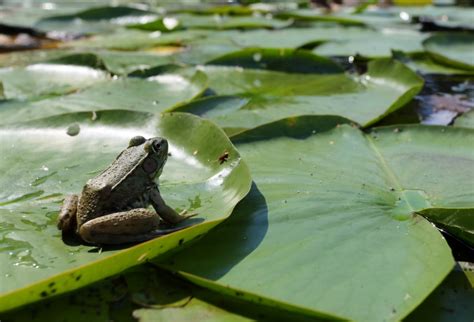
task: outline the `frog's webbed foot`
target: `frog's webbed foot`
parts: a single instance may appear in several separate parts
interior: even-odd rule
[[[168,234],[183,228],[169,229],[159,229],[161,221],[159,216],[153,210],[142,208],[132,209],[132,210],[114,213],[96,218],[85,223],[80,227],[79,234],[84,241],[94,244],[107,245],[142,242],[160,236]]]
[[[181,220],[183,221],[187,219],[198,215],[197,213],[188,213],[188,209],[185,209],[179,213],[179,216],[184,219]]]
[[[67,195],[64,200],[59,213],[57,226],[59,230],[60,230],[64,233],[75,231],[77,224],[77,216],[76,218],[78,199],[79,201],[78,195]]]

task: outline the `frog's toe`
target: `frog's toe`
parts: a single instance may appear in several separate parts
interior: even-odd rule
[[[66,233],[75,230],[77,225],[76,216],[77,211],[78,195],[69,195],[65,198],[58,217],[57,228],[62,231]]]
[[[178,214],[182,217],[180,221],[181,222],[189,218],[194,217],[198,215],[198,213],[188,213],[188,210],[186,209],[182,211]]]

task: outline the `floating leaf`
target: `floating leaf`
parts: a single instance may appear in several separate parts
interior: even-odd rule
[[[52,16],[41,19],[34,26],[41,31],[54,31],[67,32],[75,34],[88,34],[100,32],[109,32],[115,29],[119,25],[155,20],[158,16],[156,13],[129,7],[120,6],[114,7],[100,7],[83,10],[77,13],[57,16]]]
[[[456,33],[452,34],[446,33],[448,34],[437,34],[424,41],[423,44],[426,50],[433,59],[443,64],[457,68],[473,71],[474,69],[474,35],[468,33],[464,34]]]
[[[313,8],[309,9],[302,9],[291,11],[285,11],[275,14],[276,18],[283,19],[293,19],[297,21],[309,22],[328,23],[335,23],[340,24],[346,26],[365,26],[365,23],[360,19],[355,19],[347,17],[343,17],[334,15],[322,14]]]
[[[208,15],[179,14],[168,17],[159,19],[148,23],[129,26],[129,28],[132,28],[151,31],[162,31],[166,32],[175,29],[167,27],[166,22],[172,19],[176,20],[176,28],[183,29],[214,29],[218,30],[235,29],[258,29],[263,28],[274,29],[287,27],[293,22],[289,20],[285,21],[281,20],[269,19],[263,16],[258,17],[252,16],[238,16],[238,17],[222,15],[206,16]]]
[[[330,117],[301,117],[287,119],[254,129],[237,136],[233,139],[251,170],[255,184],[249,194],[238,206],[228,220],[191,247],[162,262],[164,266],[201,286],[250,301],[273,302],[277,307],[311,316],[325,313],[356,321],[395,321],[403,318],[423,301],[447,275],[453,266],[451,251],[438,230],[418,213],[427,209],[448,208],[452,210],[474,208],[474,181],[473,131],[468,129],[415,126],[378,128],[367,134],[347,125],[333,126],[344,122]]]
[[[396,59],[402,62],[409,67],[415,71],[422,74],[442,74],[446,75],[467,74],[472,74],[472,72],[454,67],[441,64],[433,60],[430,55],[425,52],[418,52],[409,54],[399,51],[393,51],[392,54],[394,59]]]
[[[4,68],[0,69],[0,81],[2,81],[6,98],[11,99],[35,99],[71,93],[83,88],[103,82],[108,79],[108,73],[101,70],[83,66],[79,66],[60,64],[45,64],[39,63],[24,67],[12,68]]]
[[[86,39],[81,39],[76,41],[72,41],[64,44],[64,48],[89,49],[95,49],[99,48],[103,49],[124,50],[128,51],[144,49],[149,49],[156,46],[177,45],[184,45],[188,42],[204,37],[209,32],[200,30],[178,31],[171,33],[162,33],[158,31],[152,32],[148,32],[139,30],[127,29],[115,29],[115,32],[100,34],[94,36]]]
[[[266,69],[270,70],[294,73],[306,73],[329,74],[342,73],[343,69],[337,64],[325,57],[314,55],[307,51],[303,50],[285,49],[248,48],[243,50],[230,53],[214,59],[208,62],[207,65],[226,66],[238,66],[243,68],[258,69]]]
[[[229,215],[236,204],[248,191],[251,180],[246,166],[235,149],[221,130],[209,122],[188,114],[168,114],[158,117],[152,114],[126,111],[107,111],[94,113],[88,112],[63,115],[21,124],[0,128],[2,186],[9,186],[0,192],[0,216],[2,223],[0,241],[0,312],[75,289],[113,275],[165,252],[176,248],[205,233]],[[128,141],[135,135],[142,135],[146,137],[163,136],[169,140],[171,154],[160,179],[160,190],[167,203],[177,210],[189,209],[199,216],[182,223],[192,227],[125,249],[106,249],[101,252],[92,246],[68,245],[62,241],[56,223],[61,200],[67,194],[80,193],[85,182],[103,169],[128,145]],[[78,124],[81,132],[75,136],[68,136],[67,131],[70,124]],[[220,163],[218,158],[224,153],[228,153],[227,162]]]
[[[366,126],[374,123],[406,104],[422,88],[423,80],[401,63],[387,58],[370,62],[367,73],[357,78],[353,78],[334,67],[334,63],[321,58],[314,69],[317,73],[307,74],[286,73],[262,70],[215,66],[207,66],[202,69],[209,78],[209,86],[217,95],[232,95],[237,97],[236,102],[249,101],[244,105],[231,105],[228,100],[223,100],[219,97],[212,97],[192,102],[188,105],[177,107],[177,111],[193,113],[212,120],[232,134],[270,122],[291,116],[312,114],[325,115],[339,115]]]
[[[147,80],[132,78],[121,78],[107,82],[103,82],[92,87],[79,92],[64,96],[41,100],[36,102],[6,101],[0,103],[0,108],[1,123],[8,123],[31,120],[49,116],[72,112],[110,110],[117,109],[152,112],[161,112],[180,103],[186,102],[201,94],[207,88],[207,77],[201,72],[197,72],[191,78],[175,73],[158,75]]]
[[[457,118],[456,119],[454,123],[454,126],[458,127],[473,128],[474,130],[474,110],[470,110],[472,111],[468,112]]]
[[[450,322],[454,319],[461,321],[468,321],[474,314],[474,308],[472,304],[474,301],[474,267],[472,263],[466,262],[459,262],[448,276],[420,306],[404,320],[408,322],[426,321],[439,322]]]

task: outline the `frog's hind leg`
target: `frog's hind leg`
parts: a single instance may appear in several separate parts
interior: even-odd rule
[[[78,201],[79,199],[77,195],[69,195],[65,197],[65,198],[61,207],[60,212],[58,217],[58,221],[57,225],[58,229],[65,233],[75,231],[77,224],[77,217],[76,217]]]
[[[96,218],[85,223],[81,227],[79,233],[83,240],[94,244],[105,245],[121,244],[139,242],[151,239],[180,229],[158,229],[161,221],[159,216],[153,211],[145,208],[138,208],[127,211],[114,213]]]

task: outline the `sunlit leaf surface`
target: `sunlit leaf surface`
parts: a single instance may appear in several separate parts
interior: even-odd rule
[[[247,193],[250,183],[250,177],[246,166],[237,152],[221,130],[211,123],[187,114],[176,114],[157,117],[152,114],[115,110],[104,112],[89,112],[69,114],[18,125],[0,128],[2,186],[9,188],[0,192],[0,215],[2,223],[0,234],[0,311],[68,291],[112,275],[176,247],[204,233],[230,214],[236,203]],[[187,209],[200,215],[182,224],[190,228],[129,248],[107,249],[101,252],[98,248],[64,243],[56,226],[58,211],[62,200],[66,194],[80,193],[85,182],[105,168],[128,144],[130,138],[137,135],[166,137],[171,145],[170,156],[160,179],[160,190],[167,203],[179,210]],[[75,137],[67,134],[72,126],[76,126]],[[225,152],[228,156],[226,163],[218,160]]]
[[[348,125],[341,125],[331,130],[329,124],[344,122],[326,117],[299,117],[285,120],[255,129],[234,137],[237,147],[249,165],[255,184],[250,193],[238,206],[230,219],[192,247],[163,262],[169,269],[183,272],[184,276],[195,283],[218,292],[229,294],[252,301],[259,297],[263,301],[277,301],[277,306],[306,314],[330,313],[351,320],[366,321],[399,320],[419,305],[449,272],[453,264],[450,250],[439,231],[419,214],[428,209],[450,208],[453,215],[457,209],[471,209],[469,222],[473,222],[474,138],[473,130],[416,126],[377,128],[368,135]],[[197,261],[205,255],[207,261]]]

